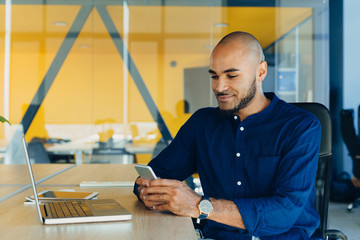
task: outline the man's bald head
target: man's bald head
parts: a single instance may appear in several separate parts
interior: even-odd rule
[[[240,43],[245,45],[249,50],[249,51],[253,53],[258,57],[258,61],[259,63],[265,60],[265,57],[261,46],[259,42],[254,36],[249,33],[240,31],[236,31],[229,34],[222,38],[215,48],[216,48],[223,45]]]

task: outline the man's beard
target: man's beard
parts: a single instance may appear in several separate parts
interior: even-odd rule
[[[224,110],[220,109],[221,113],[226,116],[231,116],[233,115],[241,109],[245,108],[251,102],[254,97],[256,93],[256,77],[255,77],[245,97],[241,99],[238,105],[232,109],[226,110]],[[220,94],[221,96],[221,93]]]

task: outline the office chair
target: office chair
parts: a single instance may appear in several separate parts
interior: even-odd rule
[[[325,238],[329,240],[346,240],[347,238],[341,231],[335,230],[328,230],[327,228],[328,210],[330,194],[330,177],[331,173],[332,151],[332,123],[329,111],[324,105],[317,103],[291,103],[295,106],[308,111],[314,115],[319,119],[321,126],[321,139],[319,155],[318,162],[318,167],[316,179],[316,200],[315,202],[316,208],[320,216],[320,224],[319,229]]]
[[[358,130],[360,133],[360,104],[358,107]],[[359,133],[359,135],[360,135],[360,134]]]
[[[341,110],[340,115],[340,123],[341,133],[345,144],[352,159],[353,165],[353,173],[356,178],[360,179],[360,142],[359,135],[356,135],[354,124],[353,113],[354,111],[351,109],[347,109],[345,110]],[[359,190],[354,187],[352,191],[353,202],[348,205],[348,211],[352,211],[352,208],[356,208],[360,203],[360,197]],[[360,105],[359,108],[360,111]]]
[[[91,163],[116,163],[125,164],[134,163],[134,156],[126,151],[124,148],[94,148],[92,151]]]
[[[28,143],[28,152],[30,160],[34,162],[35,163],[50,163],[50,160],[47,152],[42,142],[38,141],[35,140],[34,142],[33,140]]]

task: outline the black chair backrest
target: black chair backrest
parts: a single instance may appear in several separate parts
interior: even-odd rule
[[[354,125],[354,120],[353,115],[354,111],[351,109],[345,109],[340,111],[340,122],[341,134],[351,156],[353,157],[356,155],[360,155],[360,145],[357,138]]]
[[[321,220],[319,228],[323,234],[327,228],[328,209],[330,194],[330,178],[331,172],[332,150],[332,123],[329,111],[325,106],[319,103],[291,103],[295,106],[310,112],[318,118],[320,122],[321,126],[321,139],[316,180],[316,189],[317,193],[315,205],[318,212]]]
[[[356,133],[354,125],[354,119],[353,115],[354,111],[351,109],[345,109],[340,111],[340,127],[342,136],[345,144],[353,161],[353,174],[358,178],[360,178],[360,141],[359,136],[356,135]]]
[[[360,104],[358,107],[358,135],[360,135]]]

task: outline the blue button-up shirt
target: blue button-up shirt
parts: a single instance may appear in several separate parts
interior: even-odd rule
[[[170,145],[149,163],[157,175],[162,178],[183,180],[194,173],[198,172],[205,195],[214,198],[231,200],[235,202],[241,214],[246,230],[233,227],[208,220],[203,230],[205,236],[217,239],[250,239],[254,236],[263,239],[309,239],[319,225],[319,216],[314,206],[316,193],[315,188],[318,155],[321,131],[318,119],[311,114],[284,102],[271,92],[265,95],[273,101],[262,111],[249,116],[242,122],[238,116],[223,116],[218,108],[206,108],[198,110],[191,117],[182,127]]]

